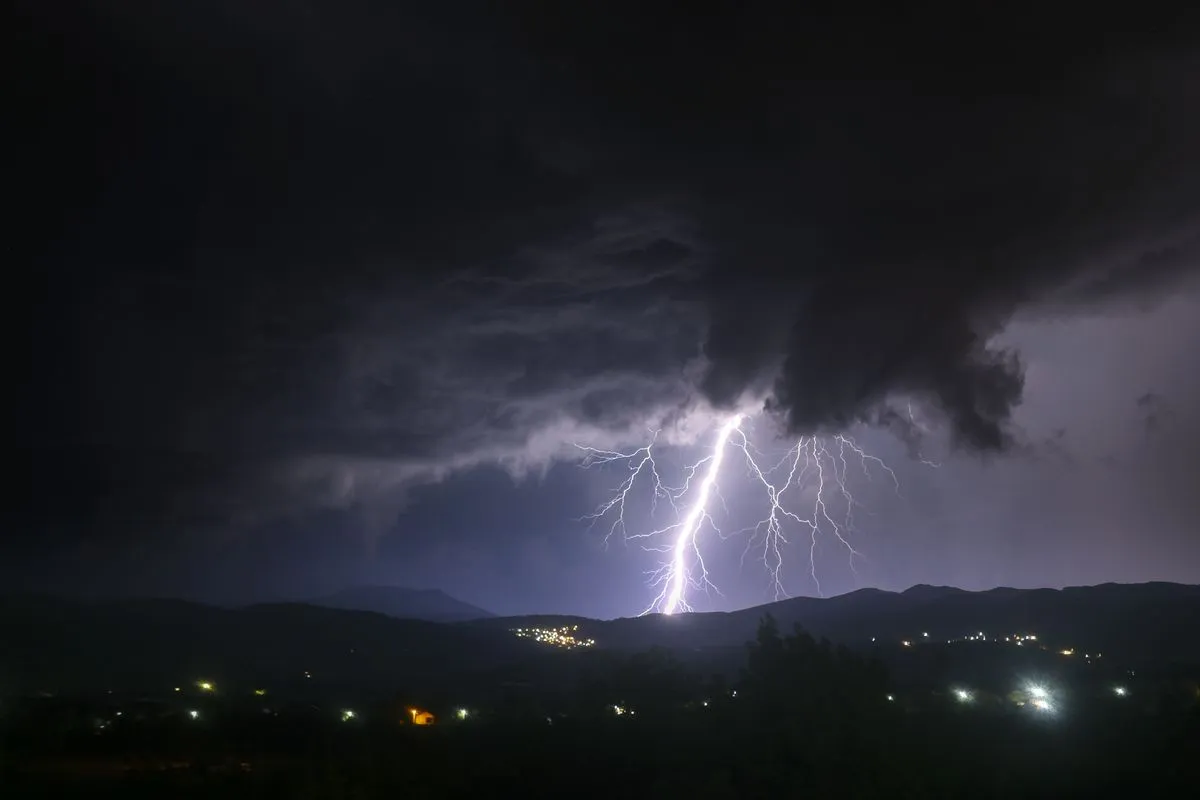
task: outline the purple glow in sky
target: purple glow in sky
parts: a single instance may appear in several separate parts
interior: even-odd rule
[[[612,469],[580,469],[578,444],[624,453],[644,446],[652,429],[663,468],[680,476],[731,413],[746,413],[751,445],[781,454],[802,438],[848,436],[895,471],[900,493],[887,479],[855,481],[854,551],[798,530],[777,540],[786,568],[744,565],[745,535],[770,509],[740,453],[730,449],[707,510],[727,538],[700,530],[712,593],[695,592],[694,608],[735,609],[787,594],[822,593],[933,582],[973,588],[1151,580],[1199,581],[1200,305],[1200,116],[1193,86],[1200,50],[1180,32],[1128,14],[1001,16],[979,25],[938,14],[886,21],[784,8],[682,19],[667,3],[563,7],[475,2],[382,11],[364,0],[259,5],[222,0],[156,10],[101,5],[73,12],[25,2],[11,185],[24,213],[8,252],[28,273],[13,351],[18,461],[27,480],[0,540],[0,586],[237,599],[310,596],[365,582],[435,587],[500,613],[559,611],[604,616],[636,614],[656,596],[645,580],[665,555],[610,541],[577,520],[612,496]],[[795,488],[798,508],[812,508],[812,490]],[[678,571],[661,584],[674,605]]]

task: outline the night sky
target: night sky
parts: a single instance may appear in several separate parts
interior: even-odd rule
[[[732,410],[746,411],[754,446],[780,453],[800,436],[847,434],[894,469],[902,488],[849,469],[860,510],[854,564],[825,539],[816,556],[823,593],[935,583],[972,589],[1200,578],[1200,43],[1194,18],[1035,12],[971,13],[968,3],[924,5],[921,14],[863,7],[840,18],[749,1],[701,15],[667,2],[402,2],[358,0],[55,3],[24,1],[6,125],[8,316],[22,332],[9,338],[17,501],[6,506],[0,562],[2,587],[183,596],[222,602],[308,597],[363,583],[434,587],[499,613],[560,612],[606,617],[636,614],[654,597],[644,575],[662,557],[581,522],[626,475],[622,467],[582,469],[576,444],[633,451],[658,429],[660,467],[675,480]],[[739,537],[702,533],[716,592],[696,597],[699,609],[732,609],[773,600],[769,578]],[[727,535],[764,515],[763,496],[731,455],[712,514]],[[807,533],[798,531],[786,553],[786,590],[812,596]],[[646,522],[647,504],[634,502],[630,528]]]

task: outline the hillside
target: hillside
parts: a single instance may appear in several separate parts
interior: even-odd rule
[[[1049,642],[1085,651],[1118,653],[1130,662],[1176,660],[1200,663],[1200,587],[1165,583],[1149,583],[1029,590],[1001,588],[976,593],[948,587],[917,586],[900,593],[866,589],[830,598],[797,598],[728,613],[702,613],[665,617],[661,615],[586,623],[586,630],[599,646],[641,650],[655,645],[683,649],[735,647],[753,637],[760,620],[769,612],[785,630],[798,623],[812,633],[851,646],[894,643],[917,638],[946,642],[982,632],[991,638],[1030,632]],[[574,618],[542,616],[487,621],[478,624],[511,627],[578,624]]]
[[[109,688],[116,690],[162,691],[203,678],[219,684],[232,682],[297,687],[317,687],[329,684],[383,687],[414,684],[431,685],[455,675],[515,662],[538,652],[536,646],[499,631],[393,618],[376,613],[333,609],[301,604],[256,605],[235,610],[176,600],[131,600],[92,602],[29,595],[0,597],[0,686],[57,690]]]
[[[456,622],[489,618],[495,616],[489,612],[454,598],[438,590],[419,590],[390,586],[363,586],[346,589],[331,595],[306,601],[311,605],[339,609],[375,612],[402,619],[412,619],[436,622]]]
[[[1200,587],[1158,583],[1045,590],[998,589],[982,592],[920,586],[901,593],[866,590],[828,599],[799,598],[734,612],[645,617],[604,621],[554,616],[484,619],[466,622],[440,623],[303,604],[275,604],[226,609],[178,600],[82,601],[31,595],[0,597],[0,684],[6,691],[104,689],[155,692],[203,679],[225,684],[266,685],[297,691],[349,685],[367,691],[409,687],[436,688],[565,680],[594,661],[654,647],[668,648],[704,672],[736,669],[764,614],[771,614],[785,630],[798,623],[812,633],[855,648],[872,650],[919,681],[935,666],[977,662],[981,669],[1011,669],[1011,658],[1056,658],[1060,648],[1072,648],[1080,654],[1104,652],[1109,666],[1169,668],[1178,664],[1200,664]],[[569,636],[595,643],[570,649],[515,636],[512,628],[557,628],[570,627]],[[1005,635],[1036,634],[1037,645],[1021,649],[1004,643]],[[966,638],[983,632],[989,641],[982,646]]]

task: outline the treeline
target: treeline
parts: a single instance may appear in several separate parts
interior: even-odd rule
[[[784,635],[768,617],[747,649],[744,669],[736,680],[694,674],[665,651],[590,659],[588,671],[568,690],[542,694],[530,687],[515,687],[495,706],[459,720],[442,715],[430,729],[397,725],[393,703],[362,711],[362,719],[344,723],[322,715],[285,719],[232,713],[204,724],[149,731],[131,726],[119,735],[34,742],[11,728],[5,742],[1,793],[5,798],[54,796],[184,797],[475,797],[479,796],[762,797],[1182,797],[1200,783],[1200,711],[1194,701],[1148,714],[1134,703],[1073,707],[1059,714],[991,713],[952,703],[904,704],[891,699],[888,674],[880,664],[797,630]],[[97,777],[98,766],[116,759],[130,766],[113,777]]]

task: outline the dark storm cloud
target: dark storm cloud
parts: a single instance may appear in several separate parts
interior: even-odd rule
[[[28,3],[30,79],[19,101],[22,162],[15,183],[32,220],[18,240],[40,277],[24,444],[33,455],[34,505],[47,510],[64,485],[81,506],[122,522],[161,505],[162,515],[258,514],[303,505],[353,505],[402,496],[404,487],[486,461],[534,471],[582,437],[617,443],[706,403],[768,399],[795,433],[837,428],[862,420],[903,425],[893,399],[912,399],[937,414],[966,448],[1003,449],[1023,386],[1020,355],[994,347],[992,337],[1016,311],[1042,301],[1066,308],[1142,291],[1164,292],[1195,264],[1200,168],[1192,52],[1152,47],[1135,21],[924,18],[890,22],[775,15],[750,5],[730,19],[680,17],[663,4],[440,4],[415,15],[385,3],[224,4],[101,9],[77,18]]]
[[[1182,283],[1194,290],[1200,271],[1195,268],[1200,262],[1200,234],[1194,228],[1173,240],[1165,240],[1158,246],[1136,251],[1121,258],[1109,258],[1111,265],[1108,269],[1085,274],[1077,281],[1063,288],[1055,297],[1055,301],[1070,306],[1088,306],[1095,308],[1129,305],[1145,308],[1153,305]]]
[[[1200,213],[1200,183],[1192,154],[1200,129],[1192,83],[1195,53],[1148,41],[1140,31],[1111,36],[1136,20],[1028,18],[969,19],[960,14],[905,20],[871,30],[840,20],[746,15],[709,23],[643,13],[631,33],[623,17],[605,14],[566,14],[533,40],[568,65],[571,79],[604,103],[612,118],[635,119],[645,148],[626,167],[630,175],[672,183],[709,245],[706,352],[710,367],[700,387],[716,403],[734,403],[753,380],[780,367],[772,404],[786,416],[793,432],[807,432],[875,418],[881,404],[896,393],[918,398],[941,411],[958,442],[972,449],[997,450],[1009,443],[1008,421],[1023,392],[1019,356],[994,349],[989,342],[1016,309],[1059,292],[1060,302],[1082,304],[1167,290],[1197,264],[1193,243]],[[1072,49],[1070,40],[1098,43]]]

